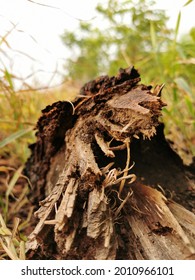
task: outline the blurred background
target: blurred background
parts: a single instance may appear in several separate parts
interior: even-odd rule
[[[194,90],[195,82],[195,24],[194,20],[195,8],[195,1],[179,0],[166,1],[134,0],[104,0],[94,1],[86,0],[82,1],[76,0],[67,1],[55,0],[0,0],[0,149],[0,156],[4,159],[8,158],[23,164],[29,156],[28,144],[35,141],[33,129],[42,110],[46,105],[58,100],[72,100],[78,92],[83,83],[100,75],[107,74],[112,75],[116,74],[119,68],[133,65],[139,70],[143,83],[153,85],[165,83],[162,99],[169,105],[163,110],[163,119],[166,136],[183,159],[186,164],[190,164],[195,153],[195,94]]]

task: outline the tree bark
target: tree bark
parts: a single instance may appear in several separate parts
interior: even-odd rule
[[[170,147],[163,134],[163,125],[159,121],[161,110],[165,105],[160,98],[162,86],[157,86],[152,92],[152,87],[140,84],[140,77],[137,71],[133,68],[120,69],[118,75],[113,77],[102,76],[84,85],[74,102],[59,101],[45,108],[37,124],[37,142],[31,146],[32,154],[26,165],[26,172],[30,179],[33,186],[30,197],[37,210],[35,214],[35,226],[27,242],[28,259],[158,259],[187,259],[194,258],[195,248],[195,229],[194,202],[193,198],[195,182],[194,167],[186,167],[178,156]],[[188,198],[184,203],[185,208],[173,200],[181,200],[183,192],[188,193]]]

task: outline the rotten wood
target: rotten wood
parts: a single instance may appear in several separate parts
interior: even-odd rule
[[[187,191],[191,194],[194,192],[195,180],[193,173],[194,167],[189,168],[184,166],[182,161],[170,147],[163,134],[163,126],[159,121],[163,104],[160,95],[164,85],[158,86],[152,91],[152,87],[141,84],[139,73],[133,68],[121,69],[116,77],[102,76],[88,83],[81,89],[80,94],[74,102],[59,101],[45,108],[37,124],[37,142],[31,146],[32,154],[26,165],[26,172],[30,179],[33,186],[30,196],[32,202],[37,210],[35,214],[35,226],[27,241],[27,250],[29,259],[177,259],[187,259],[194,258],[195,250],[195,217],[193,213],[193,206],[187,209],[176,203],[177,194]]]

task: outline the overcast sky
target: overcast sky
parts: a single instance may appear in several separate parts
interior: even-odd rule
[[[65,29],[69,29],[76,30],[79,20],[94,20],[98,25],[98,17],[95,11],[96,3],[102,3],[106,0],[71,0],[67,1],[63,0],[31,0],[40,4],[53,6],[56,8],[50,8],[35,4],[27,0],[0,0],[0,37],[4,36],[9,29],[10,31],[14,24],[16,25],[15,29],[6,39],[14,51],[7,53],[12,59],[5,59],[4,55],[0,52],[0,64],[2,61],[9,70],[11,67],[11,72],[19,76],[26,77],[31,73],[40,70],[39,75],[39,81],[46,86],[52,75],[56,68],[60,72],[63,68],[64,60],[69,54],[62,43],[60,37]],[[179,10],[182,10],[182,15],[180,29],[180,34],[188,31],[195,23],[194,17],[195,13],[195,0],[188,7],[182,7],[188,0],[156,0],[158,8],[165,9],[170,19],[169,26],[174,28],[177,18]],[[59,76],[56,76],[53,82],[58,83],[60,80]],[[27,53],[27,57],[19,53],[19,52]],[[1,42],[0,51],[3,45]],[[2,70],[2,63],[0,67]]]

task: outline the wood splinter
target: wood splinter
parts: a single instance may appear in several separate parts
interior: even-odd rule
[[[37,124],[37,142],[31,146],[32,153],[26,165],[26,174],[30,179],[32,186],[30,196],[36,211],[33,231],[29,236],[26,249],[29,259],[187,259],[194,258],[195,249],[195,218],[189,205],[188,210],[175,202],[166,198],[164,194],[157,190],[161,186],[165,194],[169,192],[181,193],[187,190],[193,190],[195,183],[193,168],[189,169],[183,165],[181,160],[168,144],[163,133],[163,125],[158,121],[164,104],[160,97],[164,85],[158,86],[151,93],[151,86],[141,85],[139,73],[132,67],[121,69],[117,75],[112,77],[103,76],[84,85],[79,95],[73,102],[59,101],[45,108]]]

